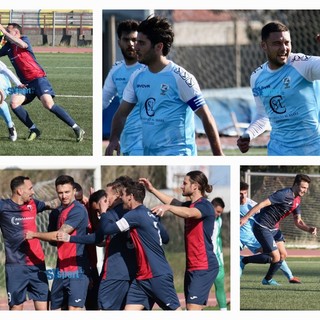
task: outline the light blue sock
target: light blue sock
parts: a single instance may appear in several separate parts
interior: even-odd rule
[[[0,117],[1,115],[4,119],[8,127],[9,128],[13,126],[14,125],[12,120],[11,115],[7,104],[4,100],[0,107]]]
[[[289,281],[293,276],[292,271],[291,271],[286,262],[287,261],[283,261],[281,266],[280,269],[288,279]]]

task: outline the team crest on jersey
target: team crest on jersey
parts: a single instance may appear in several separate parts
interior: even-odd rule
[[[161,95],[165,95],[166,93],[169,89],[169,85],[165,84],[161,84],[161,89],[160,87],[161,91],[160,95],[161,93]]]
[[[290,88],[291,78],[290,77],[286,77],[283,79],[284,89],[289,89]]]
[[[31,211],[32,209],[32,205],[28,204],[30,205],[27,205],[28,210]]]

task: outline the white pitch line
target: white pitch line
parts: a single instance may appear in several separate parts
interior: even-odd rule
[[[55,95],[55,97],[60,97],[75,98],[91,98],[94,96],[85,96],[71,95]]]

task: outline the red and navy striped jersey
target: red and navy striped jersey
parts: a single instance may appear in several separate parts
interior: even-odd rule
[[[6,264],[36,265],[44,263],[44,253],[39,239],[24,240],[26,231],[30,231],[37,232],[36,219],[37,213],[41,212],[45,210],[45,204],[44,202],[33,199],[23,205],[19,205],[10,199],[0,200],[0,225],[4,240],[6,257]]]
[[[291,188],[285,188],[277,191],[270,195],[269,198],[271,205],[263,208],[254,216],[254,220],[260,225],[266,227],[270,229],[275,229],[279,227],[278,223],[287,216],[292,213],[295,215],[301,214],[301,210],[300,205],[301,200],[300,196],[296,196]]]
[[[22,36],[21,40],[28,44],[28,48],[21,48],[15,44],[8,42],[0,49],[0,56],[8,55],[9,58],[21,82],[25,84],[30,82],[35,79],[45,77],[46,73],[37,61],[35,56],[30,42],[27,36]]]
[[[88,261],[84,244],[58,242],[57,246],[58,250],[58,256],[57,267],[60,271],[65,272],[75,272],[79,271],[81,272],[87,270],[88,266]],[[60,214],[58,218],[58,223],[57,227],[58,229],[64,224],[68,225],[74,228],[74,229],[71,235],[86,235],[89,224],[88,214],[86,208],[82,204],[75,200],[67,207],[59,207]]]
[[[189,200],[181,205],[198,209],[201,213],[201,219],[189,218],[185,219],[185,233],[186,263],[186,268],[188,271],[203,270],[208,270],[217,266],[217,260],[213,248],[212,236],[214,228],[215,214],[213,205],[206,198],[202,197],[192,204]]]

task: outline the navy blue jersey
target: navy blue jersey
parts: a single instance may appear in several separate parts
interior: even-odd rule
[[[59,242],[57,243],[58,251],[58,261],[57,266],[60,271],[67,272],[81,272],[88,269],[88,263],[86,255],[85,245],[81,244]],[[65,207],[59,207],[60,214],[58,218],[57,230],[64,224],[68,225],[74,228],[74,229],[71,235],[86,235],[89,224],[88,214],[86,208],[82,204],[75,200],[69,206]]]
[[[33,199],[22,205],[17,204],[10,199],[6,199],[4,200],[0,200],[0,225],[4,240],[6,257],[6,263],[9,264],[32,265],[36,265],[44,262],[44,254],[41,245],[40,240],[38,239],[25,240],[25,235],[26,231],[30,231],[37,232],[36,219],[36,214],[45,210],[45,204],[44,202]]]
[[[126,231],[130,229],[130,234],[136,251],[137,269],[136,280],[142,280],[149,279],[161,275],[173,273],[166,259],[162,246],[162,239],[161,232],[159,228],[159,219],[149,210],[145,206],[141,205],[135,209],[128,212],[124,215],[122,219],[115,221],[109,218],[107,214],[102,215],[106,217],[104,223],[100,225],[101,231],[104,235],[110,235]],[[69,242],[85,241],[79,237],[71,237]],[[94,237],[88,234],[87,239],[91,236],[91,240],[95,241]]]
[[[291,188],[286,188],[279,190],[269,196],[269,198],[271,205],[263,208],[254,216],[254,220],[259,224],[270,229],[276,229],[279,222],[291,213],[295,214],[293,215],[301,214],[300,202],[301,200],[300,196],[295,196],[295,195]]]
[[[45,72],[42,68],[37,61],[35,56],[30,42],[27,36],[22,36],[21,40],[28,44],[28,48],[21,48],[15,44],[8,42],[0,49],[0,56],[8,55],[9,58],[15,70],[17,75],[22,83],[26,84],[33,80],[39,78],[47,76]]]

